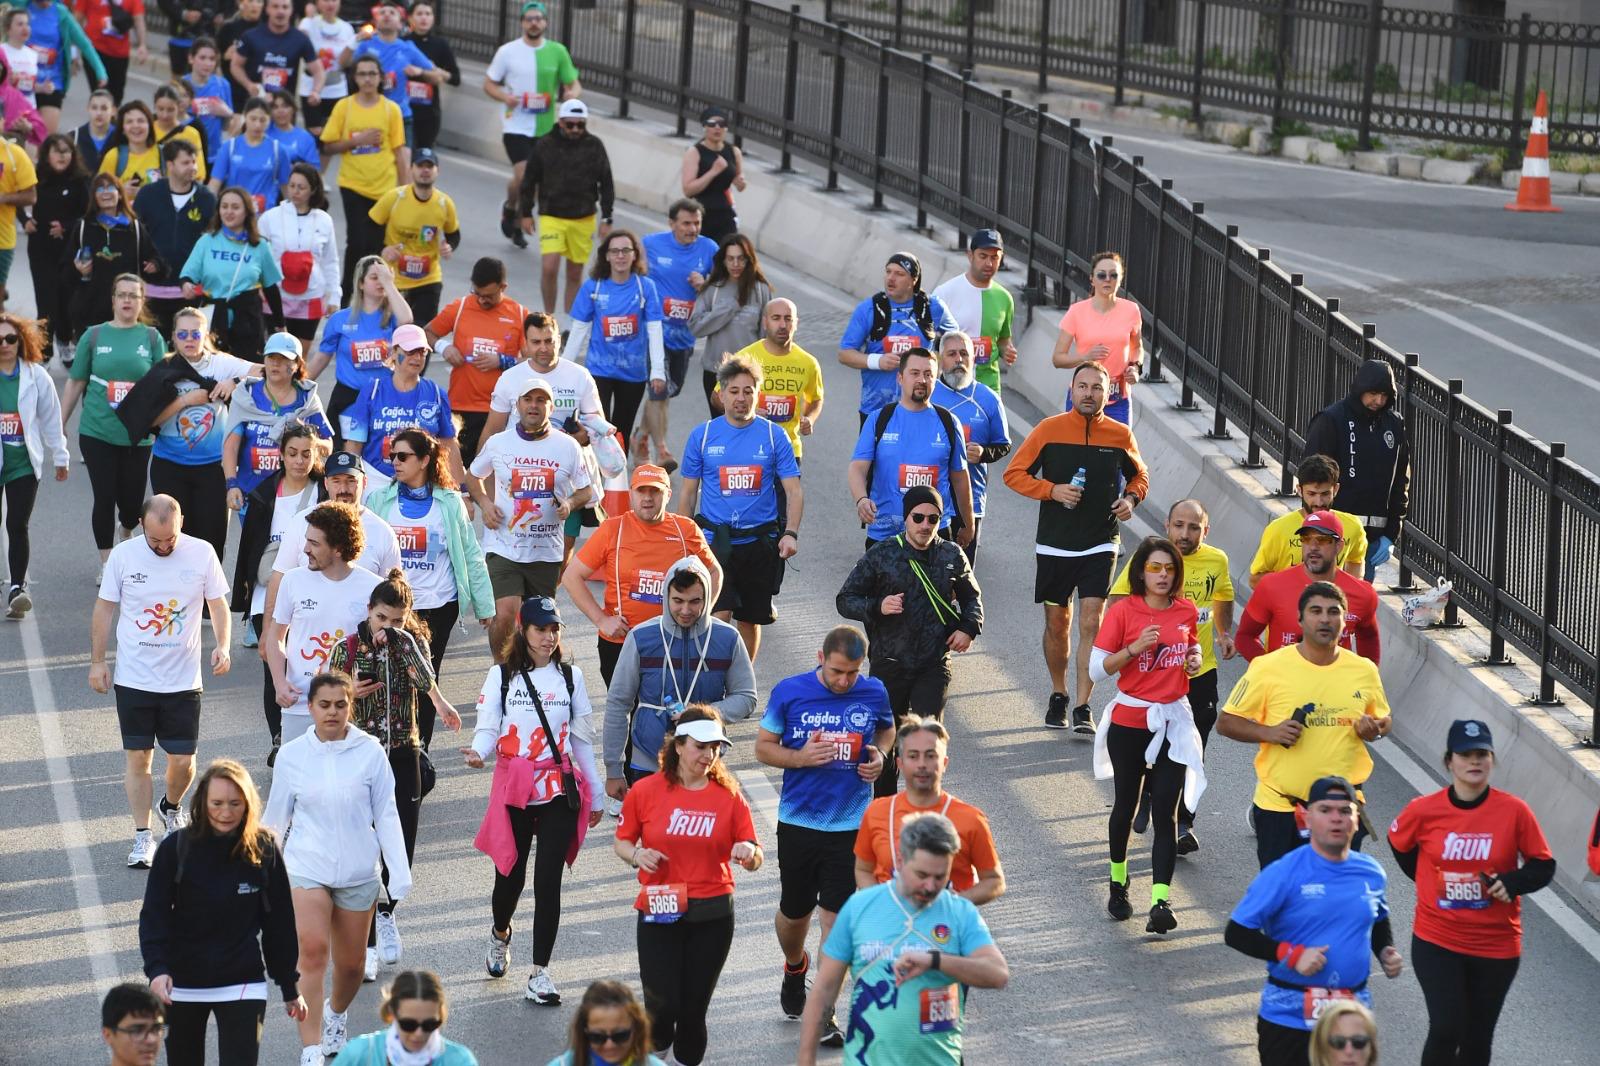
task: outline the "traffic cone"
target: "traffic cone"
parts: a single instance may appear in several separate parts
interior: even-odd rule
[[[1546,92],[1541,89],[1538,96],[1523,160],[1516,200],[1503,206],[1508,210],[1524,212],[1561,212],[1561,208],[1553,204],[1551,199],[1548,136],[1548,109]]]

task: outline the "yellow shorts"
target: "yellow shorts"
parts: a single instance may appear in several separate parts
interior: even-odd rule
[[[542,255],[559,254],[572,262],[586,263],[592,255],[596,228],[595,215],[574,219],[540,215],[538,221],[540,251]]]

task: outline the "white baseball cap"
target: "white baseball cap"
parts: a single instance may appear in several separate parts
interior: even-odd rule
[[[568,99],[561,104],[558,111],[558,119],[581,119],[588,120],[589,112],[585,103],[577,99]]]
[[[687,737],[695,740],[702,744],[720,743],[731,747],[731,742],[725,733],[720,722],[708,719],[698,719],[689,722],[677,724],[675,731],[675,737]]]
[[[519,396],[524,396],[533,391],[541,391],[545,393],[547,397],[553,400],[553,389],[545,378],[534,377],[523,388]]]

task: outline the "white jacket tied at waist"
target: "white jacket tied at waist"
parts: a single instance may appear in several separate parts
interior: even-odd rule
[[[1207,785],[1203,762],[1202,740],[1186,696],[1174,702],[1160,703],[1128,695],[1119,689],[1104,709],[1096,730],[1093,753],[1093,766],[1096,779],[1110,779],[1114,772],[1107,743],[1113,708],[1118,704],[1146,709],[1148,730],[1155,734],[1144,754],[1146,765],[1153,765],[1159,756],[1164,741],[1169,743],[1168,758],[1185,766],[1184,806],[1193,812]]]

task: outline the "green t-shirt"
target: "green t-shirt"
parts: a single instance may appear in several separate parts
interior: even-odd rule
[[[85,330],[77,345],[74,364],[70,372],[71,379],[88,382],[79,427],[80,434],[118,446],[134,444],[114,409],[131,388],[164,354],[159,332],[154,328],[140,324],[130,327],[120,327],[108,322]]]
[[[998,393],[1002,389],[999,365],[1002,360],[1003,342],[1013,337],[1014,299],[1007,289],[995,280],[982,289],[973,286],[964,273],[941,284],[933,293],[948,307],[962,329],[973,338],[975,356],[974,377]]]
[[[11,375],[0,374],[0,484],[5,484],[25,476],[32,476],[34,472],[26,448],[19,408],[19,396],[21,367],[20,362]]]
[[[503,86],[514,100],[504,108],[503,133],[532,137],[545,135],[554,128],[560,103],[562,87],[578,80],[578,72],[567,49],[560,43],[546,39],[536,48],[529,45],[520,37],[501,46],[494,55],[487,70],[488,79]]]

